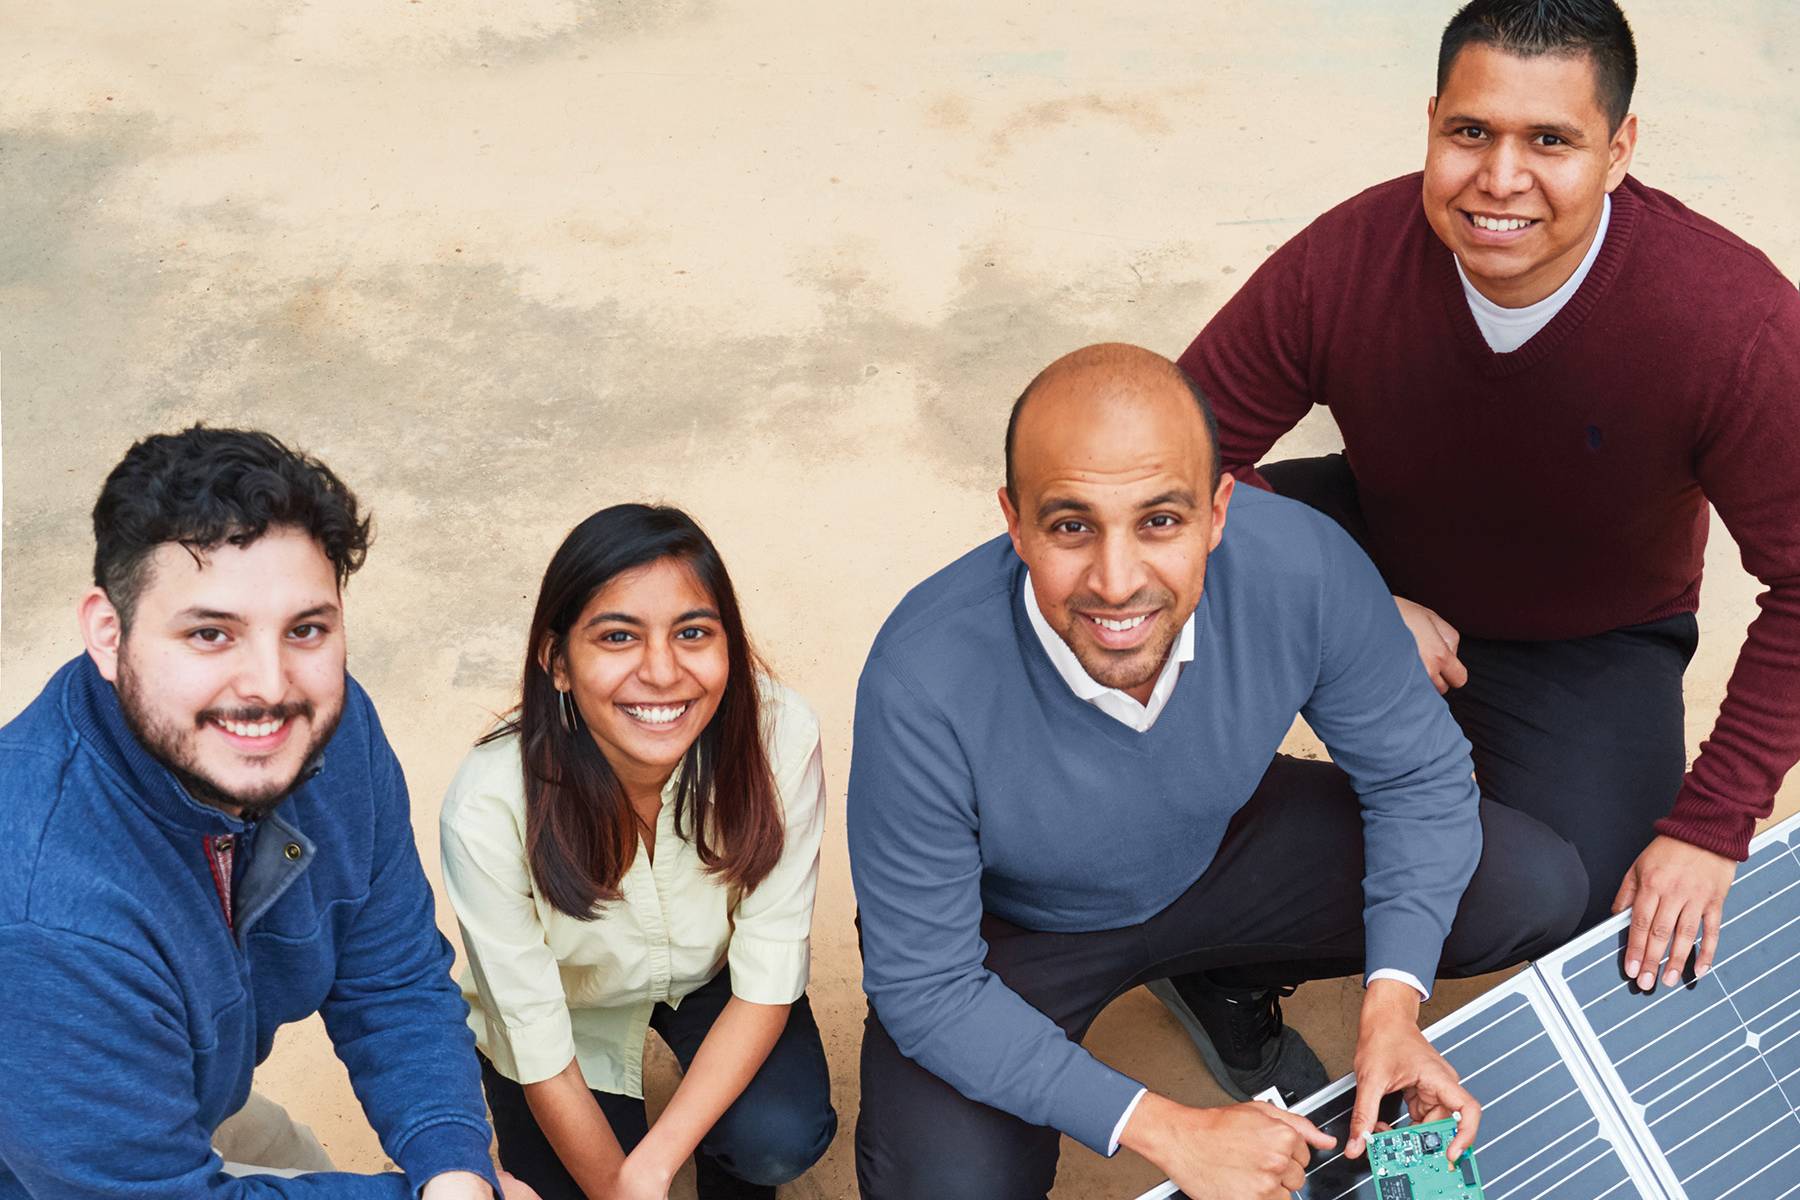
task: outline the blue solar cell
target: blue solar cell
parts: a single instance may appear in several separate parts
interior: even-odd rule
[[[1728,898],[1717,961],[1706,978],[1645,994],[1623,976],[1624,922],[1619,920],[1537,964],[1566,995],[1571,1023],[1590,1050],[1626,1120],[1636,1126],[1645,1153],[1664,1180],[1693,1200],[1774,1200],[1800,1196],[1800,940],[1800,859],[1783,840],[1765,839],[1742,869]]]

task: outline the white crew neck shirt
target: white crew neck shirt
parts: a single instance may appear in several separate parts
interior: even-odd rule
[[[1550,295],[1535,303],[1521,308],[1507,308],[1494,303],[1475,288],[1464,270],[1460,259],[1456,259],[1456,268],[1471,312],[1487,344],[1495,353],[1508,353],[1517,349],[1543,329],[1577,292],[1597,259],[1610,223],[1611,199],[1609,193],[1604,200],[1602,216],[1586,254],[1570,278]]]

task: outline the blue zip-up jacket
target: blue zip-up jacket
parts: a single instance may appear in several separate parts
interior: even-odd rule
[[[129,732],[113,688],[84,655],[63,667],[0,738],[0,1200],[198,1197],[409,1197],[445,1170],[476,1171],[498,1190],[488,1155],[490,1137],[465,1005],[449,974],[453,954],[434,922],[433,898],[417,858],[403,776],[365,691],[348,679],[342,721],[306,781],[257,831],[235,904],[236,931],[228,926],[202,839],[244,833],[246,824],[193,800]],[[318,1012],[384,1149],[406,1174],[228,1177],[210,1144],[212,1131],[242,1105],[278,1028]]]

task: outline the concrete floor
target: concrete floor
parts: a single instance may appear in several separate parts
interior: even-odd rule
[[[1091,340],[1128,339],[1174,354],[1274,247],[1349,192],[1417,167],[1444,0],[1352,5],[1309,0],[842,5],[803,0],[339,0],[46,5],[0,2],[0,434],[4,440],[3,718],[17,711],[79,646],[71,611],[92,553],[86,515],[105,472],[136,436],[194,421],[259,424],[324,457],[373,505],[380,540],[350,593],[353,668],[375,696],[410,776],[423,855],[435,875],[437,800],[471,737],[510,698],[533,588],[552,548],[575,520],[612,501],[655,497],[689,507],[722,544],[767,657],[822,713],[835,801],[847,768],[853,683],[873,631],[908,585],[998,528],[999,442],[1009,399],[1049,359]],[[1643,67],[1639,175],[1749,238],[1791,275],[1800,271],[1800,10],[1785,0],[1634,0]],[[828,839],[813,986],[846,1133],[791,1196],[850,1196],[860,996],[841,823]],[[316,1022],[284,1034],[261,1083],[311,1122],[344,1166],[374,1170],[384,1161]],[[1089,1043],[1103,1058],[1190,1102],[1220,1099],[1170,1019],[1141,991],[1109,1010]],[[1715,532],[1698,657],[1689,675],[1691,742],[1708,729],[1757,590]],[[1348,1068],[1357,994],[1349,985],[1313,985],[1288,1010],[1334,1071]],[[1070,1146],[1058,1197],[1132,1196],[1159,1175],[1129,1153],[1110,1163]],[[1282,448],[1318,452],[1334,444],[1330,422],[1309,420]],[[1478,993],[1481,982],[1441,988],[1434,1015]]]

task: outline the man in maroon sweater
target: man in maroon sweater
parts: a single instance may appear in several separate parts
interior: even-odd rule
[[[1697,975],[1714,962],[1721,904],[1753,831],[1800,752],[1800,292],[1754,247],[1628,174],[1638,129],[1628,110],[1636,67],[1632,34],[1612,0],[1475,0],[1444,31],[1424,172],[1377,185],[1328,212],[1275,253],[1195,339],[1180,363],[1214,403],[1227,469],[1331,512],[1357,536],[1383,573],[1433,675],[1470,740],[1483,793],[1546,822],[1578,849],[1589,876],[1588,924],[1635,906],[1623,967],[1645,990],[1679,981],[1698,933]],[[1745,566],[1766,585],[1711,736],[1685,770],[1681,675],[1693,651],[1709,500],[1739,544]],[[1248,1011],[1270,1002],[1228,980],[1187,976],[1157,990],[1199,1038],[1230,1040],[1221,997]],[[1255,468],[1262,455],[1316,403],[1329,406],[1344,438],[1345,454]]]

